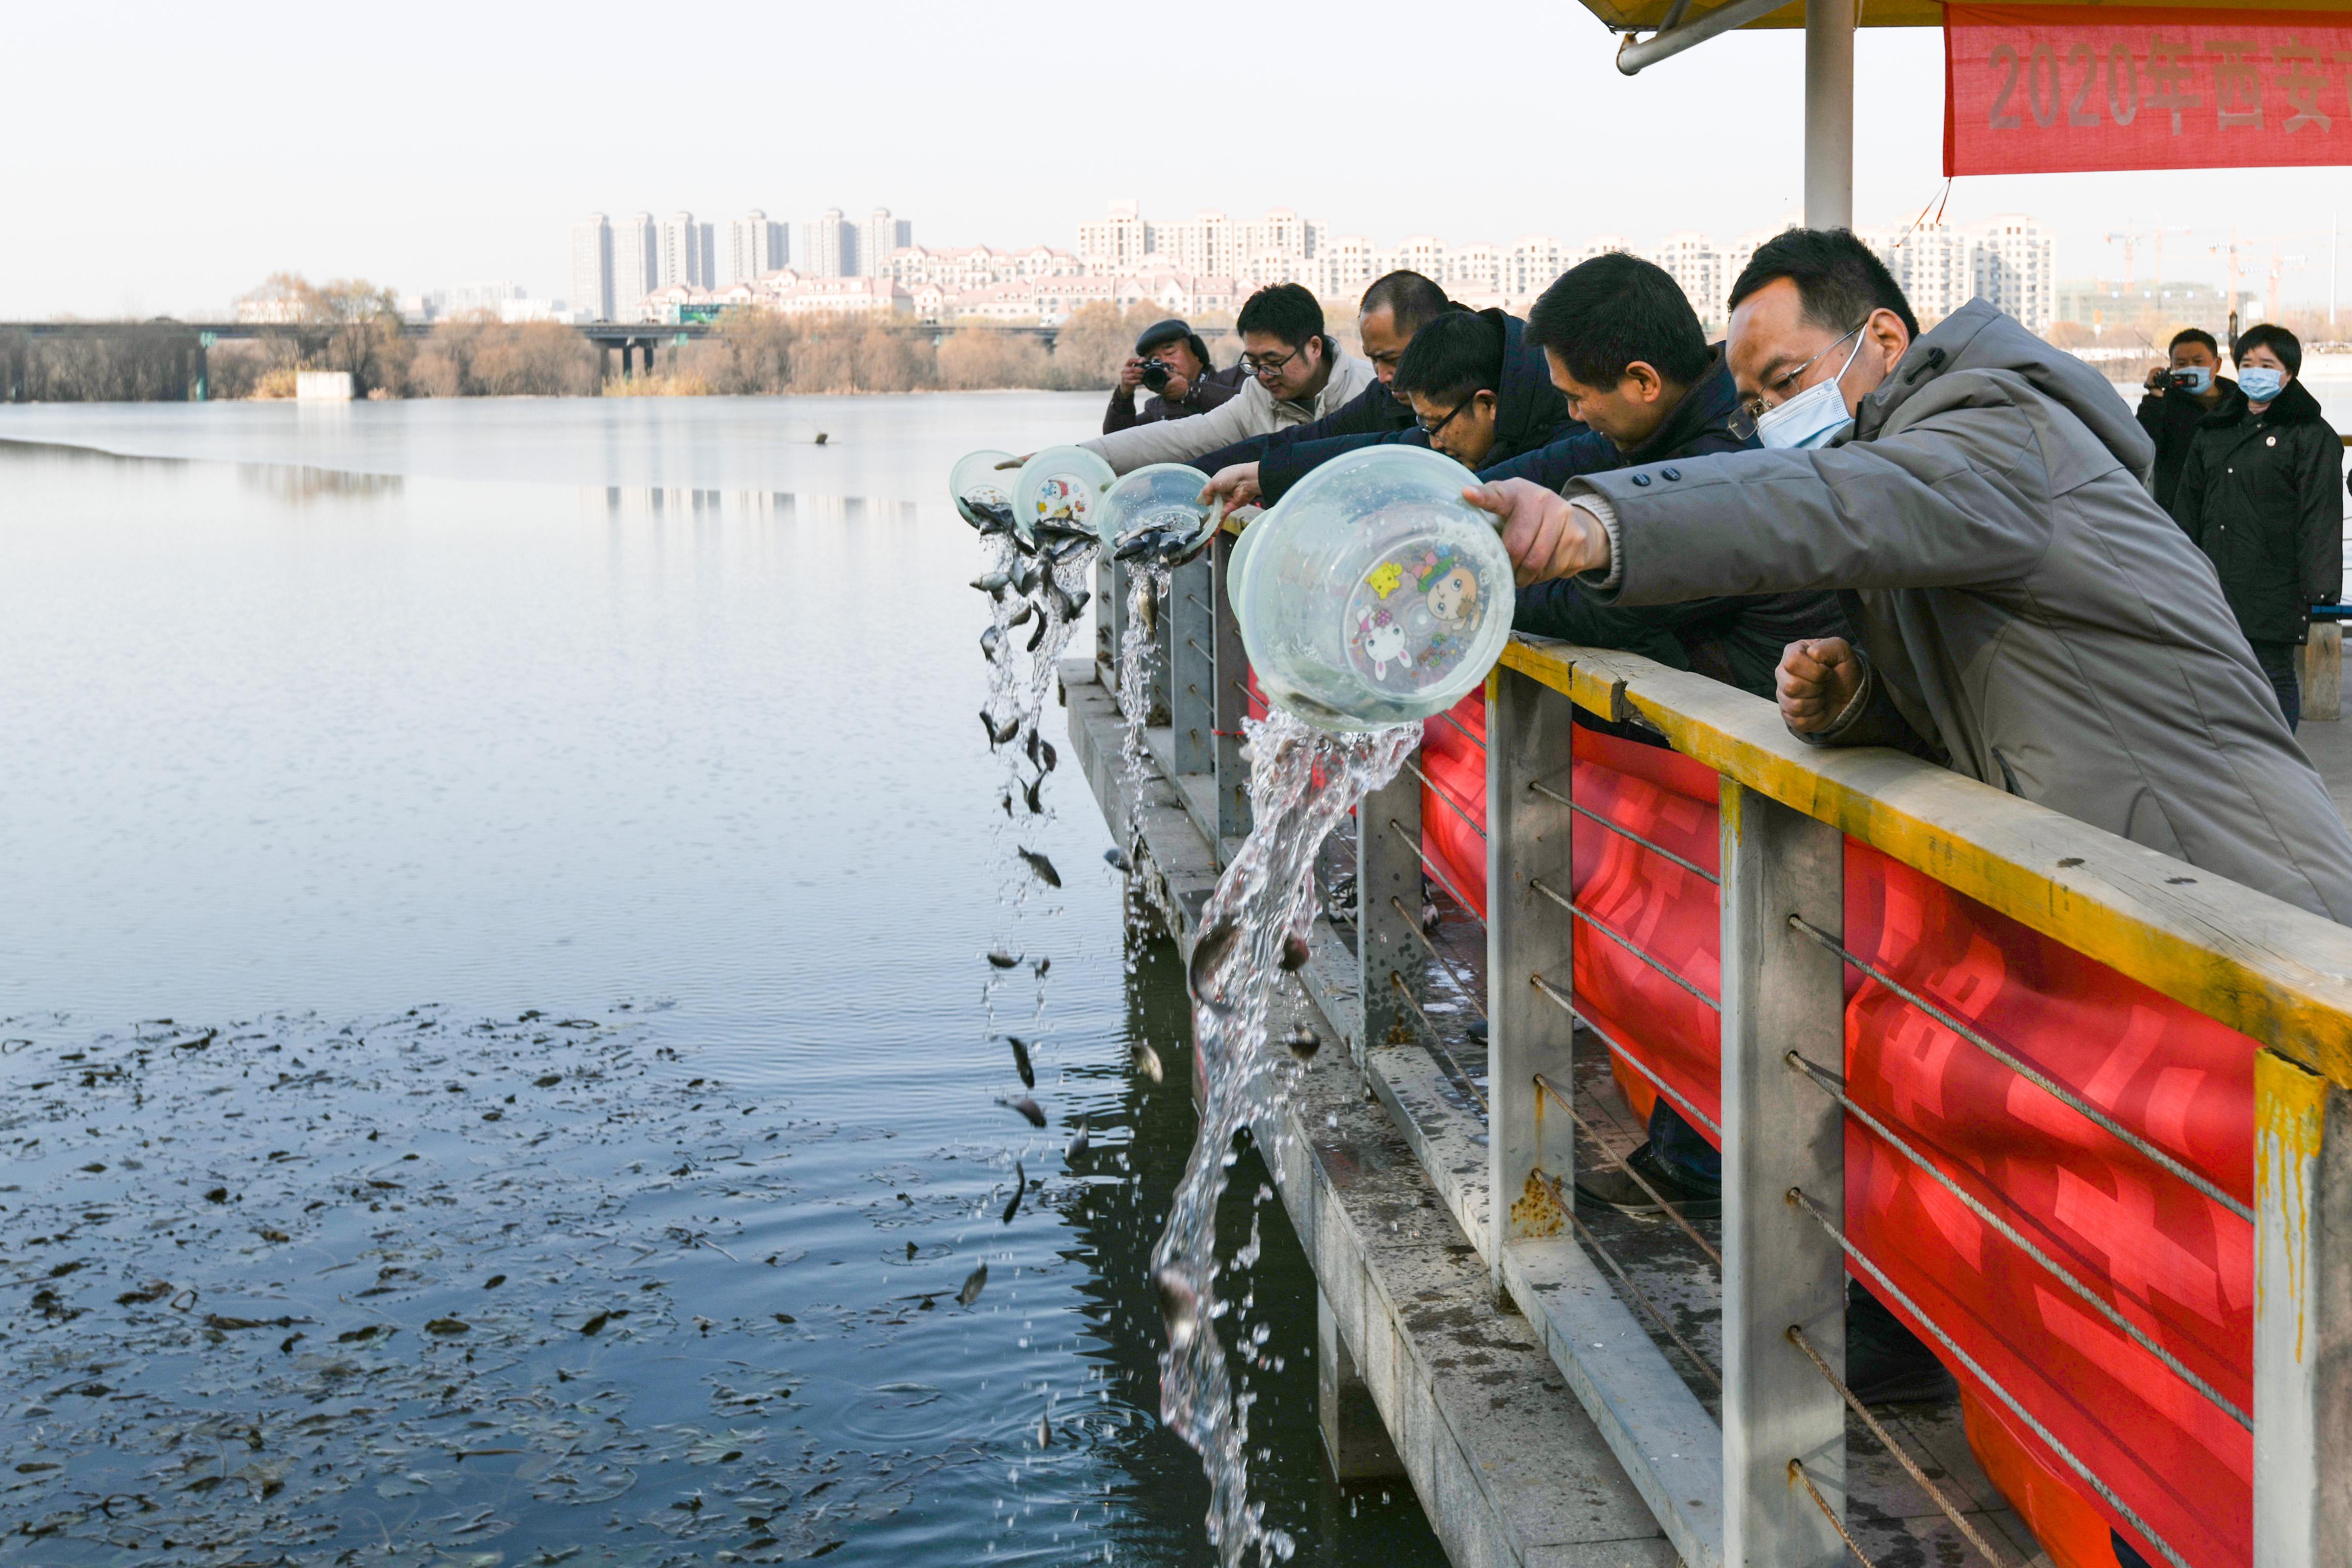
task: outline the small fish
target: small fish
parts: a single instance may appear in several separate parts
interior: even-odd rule
[[[1188,969],[1188,986],[1195,1001],[1209,1005],[1223,1007],[1223,1001],[1211,998],[1209,988],[1213,977],[1234,947],[1241,933],[1237,922],[1224,917],[1202,931],[1196,942]]]
[[[1073,1163],[1089,1152],[1090,1141],[1084,1116],[1079,1117],[1077,1127],[1066,1150],[1066,1161]]]
[[[1103,857],[1105,862],[1122,874],[1132,873],[1133,866],[1127,853],[1117,846],[1104,850]]]
[[[1091,595],[1088,591],[1081,590],[1066,597],[1064,614],[1066,621],[1074,621],[1090,601]]]
[[[1019,1113],[1035,1128],[1042,1129],[1047,1124],[1046,1115],[1033,1099],[1025,1095],[1010,1100],[1000,1098],[995,1102]]]
[[[1009,819],[1013,815],[1013,795],[1011,790],[1007,788],[1000,794],[1000,803],[1005,815]]]
[[[1190,1344],[1198,1331],[1199,1300],[1195,1290],[1171,1269],[1163,1269],[1154,1277],[1160,1310],[1171,1350],[1181,1350]]]
[[[918,1256],[919,1250],[918,1244],[910,1240],[905,1244],[906,1258],[910,1261]]]
[[[1286,933],[1278,965],[1284,972],[1294,973],[1304,967],[1311,956],[1311,950],[1307,942],[1302,936]]]
[[[1016,1158],[1016,1181],[1013,1193],[1001,1217],[1001,1223],[1009,1225],[1017,1215],[1021,1207],[1026,1188],[1025,1172]]]
[[[1434,900],[1425,895],[1420,915],[1422,927],[1424,932],[1434,933],[1441,922],[1442,917],[1440,910]]]
[[[991,626],[983,630],[980,638],[980,645],[985,658],[992,662],[998,658],[1003,641],[1003,635],[997,627]]]
[[[1041,1449],[1052,1444],[1053,1432],[1048,1415],[1041,1415],[1037,1436],[1038,1446]]]
[[[1017,847],[1019,855],[1034,873],[1051,887],[1058,889],[1064,885],[1056,869],[1046,855]]]
[[[1044,774],[1025,784],[1023,788],[1024,800],[1032,815],[1042,815],[1041,787]]]
[[[1032,965],[1034,975],[1042,980],[1049,972],[1052,961],[1049,956],[1035,960]]]
[[[1042,767],[1045,772],[1051,773],[1057,767],[1057,753],[1052,744],[1040,737],[1037,742],[1037,751],[1040,756],[1033,759],[1033,763],[1042,759]]]
[[[1164,1082],[1164,1070],[1160,1057],[1148,1041],[1136,1041],[1132,1048],[1131,1055],[1135,1065],[1153,1084]]]
[[[957,1300],[960,1305],[969,1308],[976,1302],[986,1284],[988,1272],[986,1265],[982,1262],[969,1275],[957,1294]]]
[[[990,720],[992,746],[1000,745],[1013,739],[1020,731],[1020,720],[1016,717],[1006,720],[1000,727]]]
[[[1034,653],[1038,648],[1049,627],[1048,617],[1038,616],[1036,626],[1026,645],[1025,651]]]
[[[1011,507],[1007,504],[992,502],[969,498],[962,503],[968,510],[968,518],[983,536],[1012,531],[1014,520]]]
[[[990,952],[987,955],[988,963],[1000,969],[1009,969],[1018,966],[1023,961],[1022,956],[1006,954],[1001,948]]]
[[[1035,1080],[1030,1056],[1025,1043],[1020,1037],[1008,1035],[1006,1038],[1011,1046],[1017,1072],[1025,1088],[1034,1089]]]
[[[986,574],[972,582],[971,585],[976,590],[997,595],[1011,584],[1010,574],[1000,568]]]
[[[1007,629],[1016,628],[1028,623],[1035,616],[1036,606],[1033,604],[1025,603],[1005,623]]]
[[[1295,1058],[1302,1064],[1309,1063],[1319,1049],[1322,1043],[1319,1035],[1305,1023],[1296,1023],[1285,1037],[1284,1043]]]
[[[1034,728],[1027,733],[1026,752],[1033,765],[1042,767],[1040,757],[1040,747],[1044,743],[1041,732]]]

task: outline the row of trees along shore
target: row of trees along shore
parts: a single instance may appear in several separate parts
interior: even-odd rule
[[[239,302],[279,329],[268,337],[222,341],[207,353],[209,395],[218,399],[293,397],[299,370],[348,371],[357,395],[380,398],[520,395],[838,394],[996,389],[1103,390],[1113,384],[1139,331],[1163,315],[1158,307],[1086,306],[1061,325],[1051,351],[1034,336],[979,327],[949,328],[943,339],[859,319],[793,319],[752,308],[730,310],[710,335],[677,346],[663,338],[653,375],[605,379],[606,354],[571,326],[551,322],[507,323],[486,312],[446,319],[422,338],[404,334],[392,291],[356,279],[315,284],[297,275],[279,273]],[[25,395],[47,402],[171,398],[168,323],[155,323],[122,336],[27,340]],[[1221,363],[1240,353],[1226,321],[1196,322]]]

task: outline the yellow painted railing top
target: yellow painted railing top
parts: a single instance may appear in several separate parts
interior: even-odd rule
[[[1771,703],[1711,679],[1628,654],[1514,637],[1501,661],[1601,716],[1646,720],[1683,752],[1741,784],[1825,822],[1998,911],[2219,1020],[2347,1089],[2352,1089],[2352,930],[2213,875],[2185,875],[2183,862],[1927,763],[1885,748],[1815,748],[1789,733]]]

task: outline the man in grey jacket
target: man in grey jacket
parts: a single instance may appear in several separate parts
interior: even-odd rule
[[[1251,377],[1237,395],[1206,413],[1184,419],[1140,425],[1086,440],[1078,444],[1103,457],[1119,475],[1155,463],[1181,463],[1248,437],[1318,419],[1347,405],[1376,379],[1373,366],[1363,359],[1345,353],[1325,331],[1322,310],[1310,290],[1295,283],[1264,288],[1245,300],[1235,323],[1245,351],[1242,363]]]
[[[1767,448],[1585,476],[1557,494],[1523,480],[1467,492],[1499,517],[1523,583],[1574,574],[1602,602],[1662,605],[1709,595],[1842,590],[1859,638],[1792,643],[1778,672],[1781,710],[1793,730],[1819,744],[1908,744],[1965,773],[2340,922],[2352,922],[2352,844],[2316,773],[2293,740],[2207,562],[2146,490],[2153,448],[2128,409],[2095,373],[1977,300],[1923,336],[1886,269],[1849,233],[1795,230],[1765,244],[1734,286],[1729,358],[1748,419]]]

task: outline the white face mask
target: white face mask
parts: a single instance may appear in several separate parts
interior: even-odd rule
[[[1842,377],[1857,357],[1864,339],[1857,330],[1855,344],[1835,375],[1792,396],[1756,418],[1756,436],[1764,447],[1782,449],[1813,448],[1824,446],[1853,423],[1853,416],[1844,405],[1841,388]]]
[[[2284,391],[2284,376],[2281,371],[2269,367],[2242,368],[2239,376],[2240,386],[2250,402],[2267,403],[2275,399]]]

